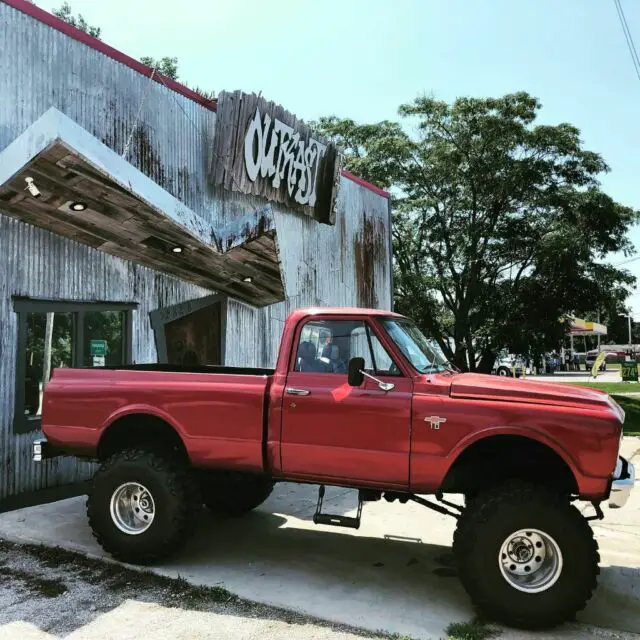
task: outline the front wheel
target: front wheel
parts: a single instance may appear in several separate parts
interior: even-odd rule
[[[103,549],[117,559],[135,564],[148,564],[165,558],[178,548],[193,531],[196,514],[201,507],[199,488],[192,472],[184,461],[169,453],[165,454],[136,449],[116,453],[104,462],[94,477],[87,501],[87,514],[94,536]]]
[[[506,377],[511,376],[511,371],[506,367],[500,367],[497,372],[497,375],[502,377]]]
[[[477,495],[461,516],[454,538],[454,553],[460,579],[476,606],[488,617],[510,626],[531,629],[551,627],[574,618],[575,614],[584,608],[597,584],[599,554],[592,530],[578,510],[561,497],[546,489],[520,482],[512,482]]]

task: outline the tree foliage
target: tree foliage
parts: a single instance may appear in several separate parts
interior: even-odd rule
[[[144,56],[139,60],[144,64],[157,70],[157,71],[165,76],[174,80],[178,80],[178,57],[164,57],[157,60],[149,56]]]
[[[52,14],[84,32],[96,38],[100,38],[101,32],[101,28],[95,26],[89,25],[81,14],[74,16],[72,13],[72,9],[68,2],[64,1],[59,9],[53,9]]]
[[[638,218],[637,212],[618,203],[602,191],[597,178],[609,169],[599,154],[583,149],[578,129],[565,123],[552,126],[536,123],[542,105],[533,97],[523,91],[498,98],[460,98],[450,104],[423,96],[398,110],[412,134],[397,122],[386,121],[367,126],[334,117],[323,118],[314,125],[344,148],[346,167],[356,175],[393,191],[394,278],[396,308],[414,319],[437,340],[444,351],[459,367],[488,370],[500,348],[522,353],[556,347],[566,331],[561,319],[572,313],[582,316],[600,309],[611,314],[620,307],[635,279],[627,272],[602,263],[609,251],[632,252],[627,230]]]

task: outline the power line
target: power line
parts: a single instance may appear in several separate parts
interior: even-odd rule
[[[614,0],[614,2],[627,44],[638,79],[640,80],[640,58],[638,55],[622,6],[621,0]]]
[[[618,263],[611,265],[614,267],[616,267],[624,265],[635,261],[640,260],[640,256],[635,256],[637,257],[630,258]]]

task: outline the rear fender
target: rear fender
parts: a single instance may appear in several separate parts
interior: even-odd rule
[[[165,422],[175,430],[184,444],[186,437],[184,431],[171,415],[154,406],[143,404],[137,404],[124,407],[115,412],[108,417],[100,428],[101,438],[111,425],[122,418],[133,415],[144,415],[157,418]]]

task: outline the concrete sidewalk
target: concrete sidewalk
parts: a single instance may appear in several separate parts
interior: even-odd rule
[[[243,598],[374,631],[379,629],[419,638],[444,637],[444,628],[453,621],[467,621],[475,615],[452,567],[451,545],[454,521],[413,504],[403,505],[380,502],[365,505],[362,528],[356,531],[314,526],[311,519],[315,508],[316,493],[313,487],[282,484],[259,510],[239,520],[215,520],[204,512],[196,538],[182,553],[153,571],[172,577],[182,576],[195,585],[222,586]],[[605,521],[593,523],[602,556],[601,586],[579,620],[586,623],[640,633],[640,491],[636,490],[628,506],[618,511],[605,510]],[[78,498],[0,515],[0,537],[17,542],[35,542],[75,550],[97,557],[105,556],[92,537],[86,521],[83,498]],[[337,513],[347,513],[355,507],[355,491],[335,489],[327,492],[326,507]],[[629,456],[640,451],[640,439],[625,438],[624,453]]]

